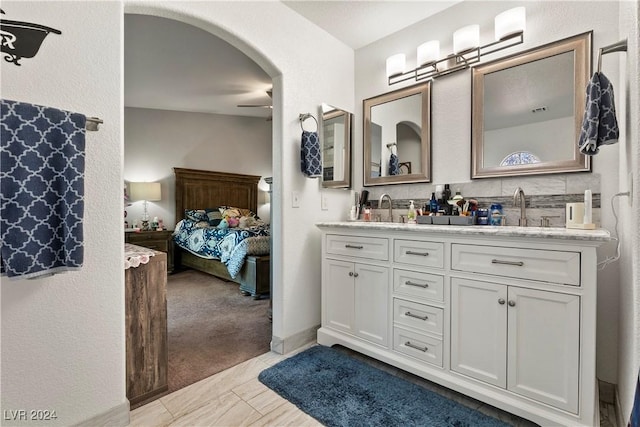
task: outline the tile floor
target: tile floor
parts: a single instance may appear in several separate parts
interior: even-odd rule
[[[132,411],[129,427],[200,426],[291,426],[302,427],[323,425],[258,381],[257,377],[261,371],[296,353],[296,351],[285,356],[269,352],[179,390]],[[433,383],[345,348],[338,349],[393,374],[437,392],[458,402],[517,427],[532,427],[536,424]],[[297,350],[298,352],[316,344],[310,344]]]

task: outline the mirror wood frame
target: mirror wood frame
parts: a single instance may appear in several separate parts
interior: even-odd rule
[[[581,128],[585,105],[585,90],[591,74],[591,46],[592,32],[588,32],[551,43],[472,68],[472,111],[471,178],[483,178],[575,172],[591,172],[591,157],[580,153],[577,142]],[[484,138],[484,119],[483,108],[485,75],[550,57],[574,51],[574,116],[575,140],[572,141],[574,148],[572,159],[544,162],[527,165],[484,167]]]
[[[363,155],[364,172],[363,186],[369,186],[425,182],[431,182],[431,81],[408,87],[363,100],[364,121],[363,126]],[[421,94],[421,101],[422,111],[420,112],[421,124],[420,134],[421,138],[421,160],[422,170],[418,173],[378,177],[372,177],[371,157],[372,153],[371,144],[371,108],[380,105],[395,101],[415,94]]]
[[[333,110],[327,112],[321,111],[321,123],[322,135],[321,133],[322,149],[326,150],[325,143],[325,133],[324,129],[325,121],[344,115],[344,139],[345,143],[344,158],[344,180],[324,180],[324,161],[323,164],[323,171],[322,188],[338,188],[342,189],[351,187],[351,169],[352,131],[353,114],[349,112],[332,106]],[[330,104],[324,104],[328,106]]]

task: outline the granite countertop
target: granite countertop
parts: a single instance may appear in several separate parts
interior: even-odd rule
[[[602,242],[611,240],[610,232],[604,229],[587,230],[552,227],[530,227],[508,226],[487,226],[483,225],[465,226],[418,224],[379,222],[347,221],[341,222],[320,222],[315,225],[320,228],[339,228],[347,230],[403,231],[409,231],[419,233],[468,235],[487,236],[544,238],[566,240],[598,241]]]

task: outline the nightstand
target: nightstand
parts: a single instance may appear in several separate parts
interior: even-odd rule
[[[172,238],[173,230],[164,230],[162,231],[151,231],[129,232],[125,232],[125,243],[128,243],[160,251],[167,253],[167,269],[169,273],[173,272],[174,266],[174,246]]]

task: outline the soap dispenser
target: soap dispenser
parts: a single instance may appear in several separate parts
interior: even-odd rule
[[[410,200],[410,204],[409,209],[407,216],[408,220],[408,223],[413,224],[417,223],[416,222],[416,212],[414,202],[413,200]]]

